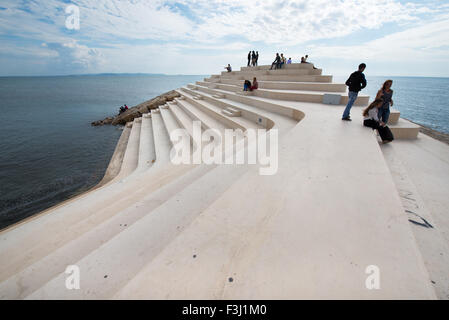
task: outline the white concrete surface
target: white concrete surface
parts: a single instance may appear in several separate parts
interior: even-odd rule
[[[285,100],[285,94],[316,94],[327,88],[342,89],[331,84],[332,76],[322,76],[308,64],[293,64],[282,70],[266,72],[267,66],[243,69],[231,75],[217,76],[178,90],[183,96],[139,119],[135,119],[128,138],[119,175],[99,188],[47,211],[36,218],[0,232],[0,299],[130,299],[265,299],[331,298],[380,299],[447,299],[449,224],[446,213],[447,205],[449,147],[421,134],[414,140],[397,140],[387,145],[379,145],[378,137],[362,125],[362,108],[354,107],[351,112],[352,122],[340,121],[344,105],[333,106],[310,102]],[[171,144],[169,132],[182,127],[192,136],[192,120],[201,120],[204,128],[279,129],[279,170],[274,176],[260,176],[257,165],[172,165],[169,159]],[[242,74],[260,74],[258,80],[266,81],[268,96],[235,94],[228,86],[238,86]],[[70,264],[79,265],[81,272],[81,290],[66,290],[64,268]],[[393,112],[391,128],[408,138],[417,129]],[[380,271],[380,289],[371,291],[366,288],[366,267],[376,265]],[[253,150],[254,144],[245,140],[246,151]],[[425,220],[434,227],[423,227]],[[210,81],[218,82],[211,88]],[[413,201],[406,197],[411,193]]]

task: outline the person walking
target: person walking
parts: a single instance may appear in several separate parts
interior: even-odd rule
[[[391,90],[391,87],[393,82],[392,80],[389,80],[385,81],[382,87],[378,92],[376,96],[376,99],[381,99],[382,101],[382,106],[379,110],[378,115],[380,121],[386,124],[387,124],[389,119],[390,113],[390,105],[393,106],[393,102],[392,98],[393,94],[393,90]]]
[[[366,87],[367,84],[365,76],[363,73],[366,68],[366,64],[362,62],[359,66],[358,70],[352,73],[346,82],[346,84],[349,88],[348,97],[348,102],[342,116],[342,120],[351,121],[350,115],[350,111],[353,105],[357,98],[359,92]]]
[[[249,51],[248,55],[247,59],[248,57],[248,62],[247,66],[249,67],[250,66],[251,58],[251,51]]]

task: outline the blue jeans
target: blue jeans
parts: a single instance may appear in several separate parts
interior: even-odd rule
[[[348,118],[350,115],[350,111],[353,105],[357,98],[358,94],[358,92],[349,91],[348,94],[348,102],[343,114],[342,118]]]
[[[379,120],[385,123],[388,123],[390,112],[390,108],[385,108],[381,107],[378,112],[378,116]]]

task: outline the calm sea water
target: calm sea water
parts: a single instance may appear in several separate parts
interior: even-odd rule
[[[101,180],[109,162],[121,133],[121,128],[112,126],[92,127],[91,122],[115,114],[121,104],[133,106],[167,91],[204,78],[203,76],[114,75],[92,76],[0,78],[0,115],[1,119],[0,134],[0,229],[86,190],[93,186]]]
[[[0,228],[9,225],[88,189],[100,181],[106,169],[121,133],[121,128],[111,126],[91,127],[89,122],[113,115],[121,104],[132,106],[154,97],[162,93],[203,78],[203,76],[112,75],[95,76],[8,78],[0,78],[0,111],[2,122],[0,129]],[[449,134],[449,78],[429,78],[393,77],[395,107],[400,110],[403,117]],[[367,77],[368,86],[363,93],[374,96],[386,77]],[[335,81],[341,82],[347,79],[336,77]]]

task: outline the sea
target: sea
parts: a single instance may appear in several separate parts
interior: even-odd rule
[[[120,75],[109,74],[103,75],[40,77],[0,77],[0,200],[0,229],[4,228],[91,188],[101,180],[111,158],[122,131],[122,127],[108,126],[92,127],[91,122],[116,114],[121,105],[126,104],[130,107],[168,91],[202,79],[203,75],[154,75],[142,74]],[[449,135],[449,78],[403,77],[389,77],[393,82],[395,108],[399,110],[403,117]],[[373,97],[387,77],[367,77],[368,87],[362,92]],[[345,82],[344,77],[334,77],[334,82]]]

